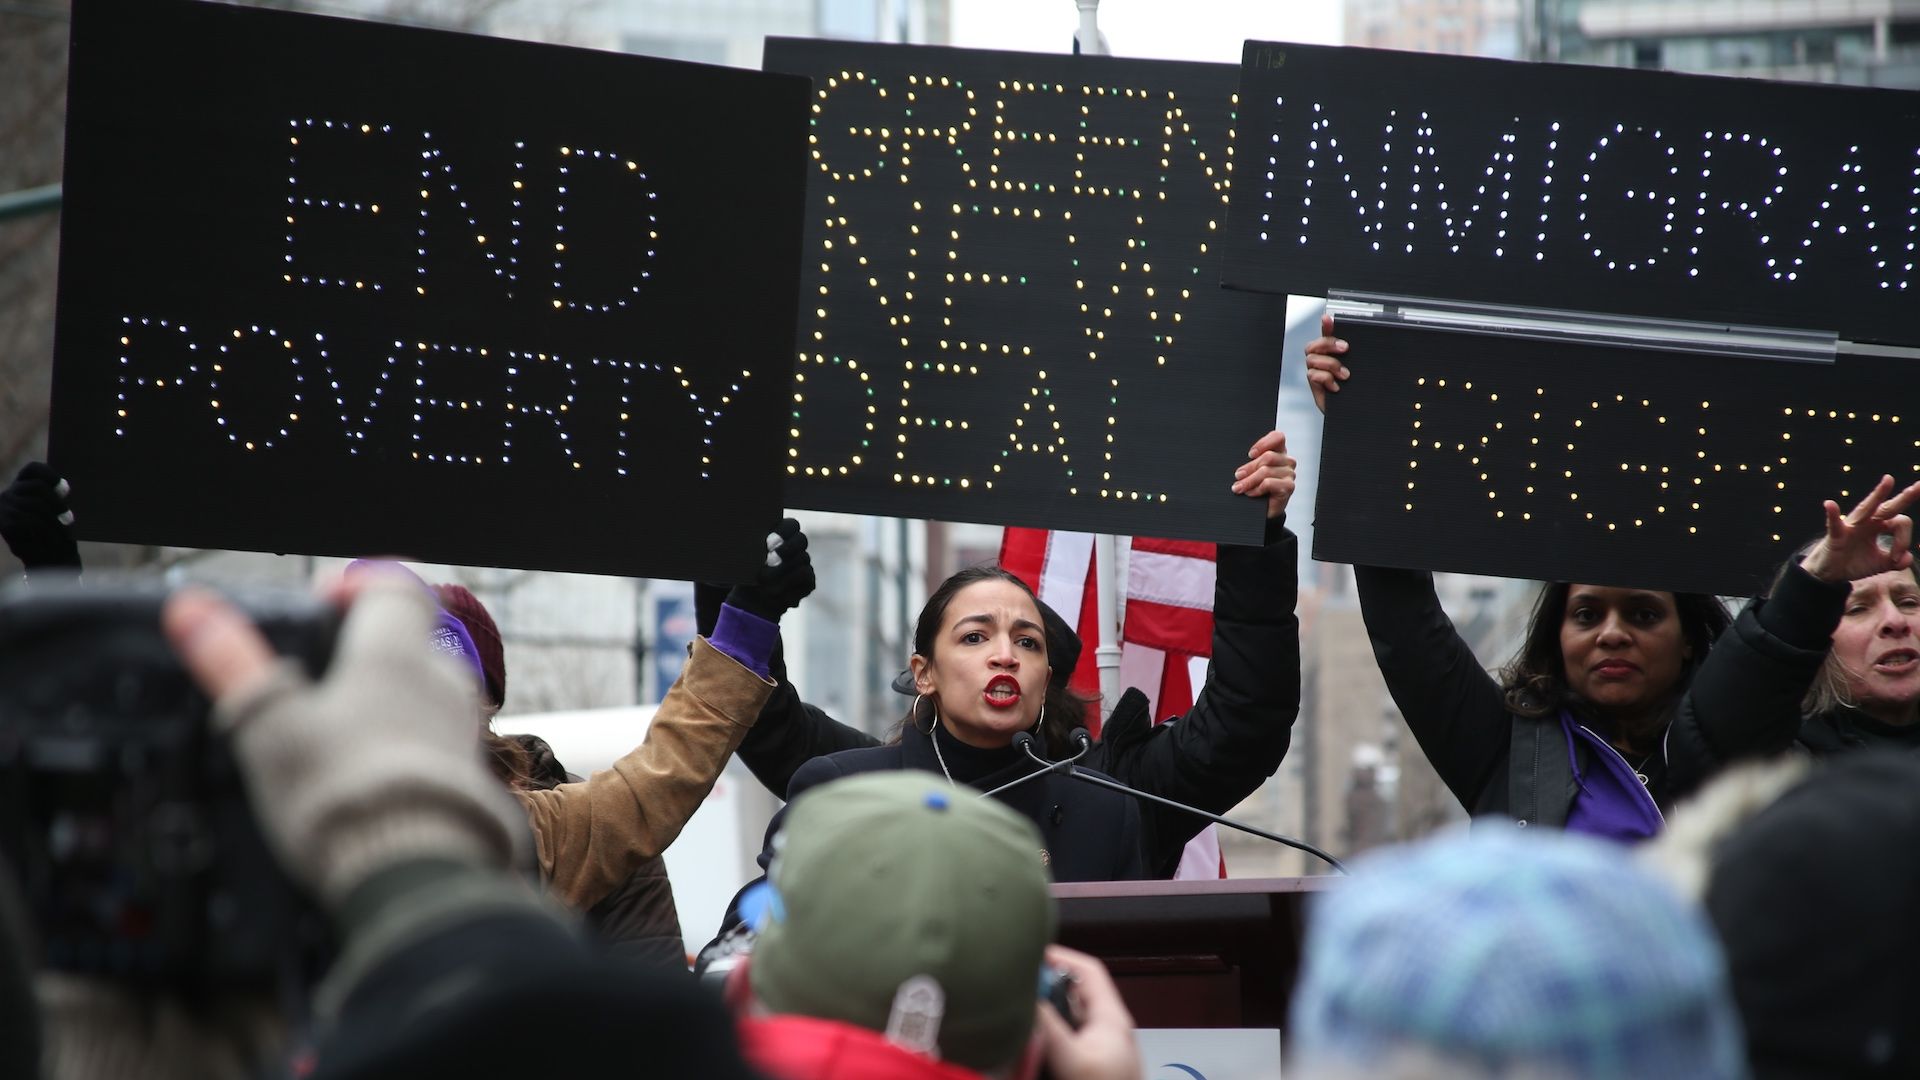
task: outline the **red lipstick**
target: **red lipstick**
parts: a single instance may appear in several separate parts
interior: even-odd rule
[[[983,698],[988,705],[995,708],[1012,708],[1019,704],[1021,697],[1021,690],[1018,681],[1013,676],[1002,674],[991,679],[983,692]]]

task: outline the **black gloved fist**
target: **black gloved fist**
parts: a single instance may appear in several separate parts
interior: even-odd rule
[[[753,582],[734,587],[725,601],[738,609],[775,622],[787,611],[795,607],[815,589],[816,578],[807,549],[807,539],[797,520],[786,517],[766,539],[767,553],[766,561]]]
[[[73,516],[67,505],[68,485],[46,463],[30,462],[22,468],[15,480],[0,495],[0,536],[28,571],[39,569],[80,569],[81,563],[78,548],[70,529]]]

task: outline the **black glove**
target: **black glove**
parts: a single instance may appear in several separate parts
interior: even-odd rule
[[[73,518],[66,501],[67,485],[47,464],[31,461],[22,468],[13,483],[0,493],[0,537],[28,571],[43,569],[80,569],[81,562],[77,546],[70,529]]]
[[[815,589],[816,578],[807,549],[807,539],[796,519],[787,518],[781,521],[774,532],[768,535],[766,564],[761,568],[753,582],[733,587],[725,602],[744,611],[775,622],[787,611],[795,607]]]
[[[729,585],[706,582],[696,582],[694,588],[696,615],[696,632],[703,637],[711,637],[717,624],[721,606],[728,599],[733,587]]]

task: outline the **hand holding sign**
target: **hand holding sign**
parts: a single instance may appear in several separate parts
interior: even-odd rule
[[[81,564],[71,528],[74,517],[67,504],[69,485],[52,469],[42,462],[31,462],[22,468],[13,483],[0,493],[0,536],[27,570],[68,568],[78,570]]]
[[[1307,377],[1316,407],[1325,414],[1327,395],[1339,392],[1339,383],[1349,378],[1351,373],[1341,359],[1349,348],[1345,341],[1333,336],[1334,320],[1333,315],[1323,315],[1321,322],[1322,336],[1306,345]]]
[[[1232,490],[1237,494],[1267,498],[1266,518],[1271,521],[1281,516],[1296,487],[1296,460],[1286,453],[1286,435],[1275,429],[1257,441],[1249,451],[1249,461],[1237,470]]]
[[[733,588],[726,603],[776,623],[784,613],[798,606],[816,587],[816,575],[807,552],[808,540],[797,519],[784,518],[766,538],[767,552],[765,563],[753,581]]]

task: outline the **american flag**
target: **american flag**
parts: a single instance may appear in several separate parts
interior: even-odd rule
[[[1127,574],[1125,615],[1121,635],[1121,684],[1138,688],[1149,697],[1151,719],[1156,723],[1191,710],[1198,687],[1204,683],[1212,635],[1216,553],[1214,544],[1138,537],[1131,540]],[[1099,641],[1092,534],[1009,527],[1004,531],[1000,564],[1026,582],[1053,610],[1074,621],[1084,646],[1070,685],[1095,697],[1100,691],[1096,652]],[[1175,875],[1176,879],[1213,879],[1227,876],[1214,827],[1210,825],[1189,843]],[[1089,717],[1089,727],[1097,733],[1099,716]]]

